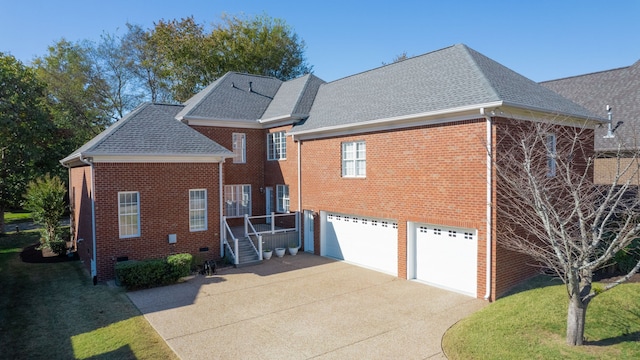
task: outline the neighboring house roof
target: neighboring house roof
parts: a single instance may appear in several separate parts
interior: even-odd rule
[[[615,150],[621,142],[625,148],[636,148],[638,143],[637,135],[640,129],[640,60],[631,66],[577,76],[542,82],[542,85],[579,104],[596,114],[601,114],[604,118],[606,114],[606,105],[610,105],[612,109],[612,119],[614,129],[619,120],[623,122],[614,132],[615,138],[611,139],[604,138],[607,132],[607,127],[599,128],[596,133],[595,142],[595,148],[600,151]]]
[[[257,121],[261,117],[276,95],[282,83],[279,79],[269,77],[229,72],[224,75],[192,98],[186,101],[184,109],[177,114],[176,119],[181,120],[197,119],[210,120],[248,120]]]
[[[72,166],[81,165],[84,158],[92,158],[96,161],[102,159],[113,161],[144,161],[157,157],[163,161],[169,162],[173,160],[187,162],[189,157],[194,161],[219,161],[224,158],[232,157],[233,153],[187,125],[176,120],[175,117],[184,105],[175,105],[144,103],[61,161],[62,164]]]
[[[320,85],[326,82],[311,74],[307,74],[299,78],[287,81],[283,83],[275,96],[264,113],[261,117],[261,122],[267,122],[283,118],[306,118],[308,115]]]
[[[552,91],[463,45],[456,45],[321,85],[307,120],[294,128],[290,133],[299,134],[318,132],[328,129],[344,128],[382,119],[396,120],[415,115],[441,112],[452,109],[477,109],[486,105],[502,106],[589,119],[596,118],[591,112]]]

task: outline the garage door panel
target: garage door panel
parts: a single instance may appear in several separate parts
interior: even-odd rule
[[[477,288],[477,238],[475,230],[428,225],[416,226],[415,242],[416,264],[415,275],[416,279],[475,296]]]
[[[396,275],[397,275],[397,223],[387,220],[375,219],[350,215],[336,214],[327,214],[325,224],[325,233],[323,237],[325,242],[325,255]]]

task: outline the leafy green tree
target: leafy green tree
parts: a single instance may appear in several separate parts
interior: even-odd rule
[[[0,52],[0,233],[4,233],[4,213],[8,208],[18,207],[22,195],[29,179],[40,170],[47,157],[47,145],[56,134],[45,103],[45,84],[40,81],[32,69],[25,66],[13,56]]]
[[[284,20],[264,15],[249,19],[225,16],[222,23],[217,25],[211,35],[220,55],[220,72],[235,71],[274,77],[283,80],[289,80],[311,72],[312,68],[306,61],[304,54],[305,44]]]
[[[40,177],[29,183],[24,198],[24,208],[32,213],[34,222],[43,226],[41,244],[59,254],[66,250],[66,241],[60,238],[59,230],[60,226],[60,219],[63,215],[65,211],[65,203],[66,187],[59,177],[47,174],[43,177]]]
[[[58,128],[65,130],[66,137],[55,147],[63,157],[83,144],[105,129],[117,116],[107,98],[106,90],[109,86],[97,71],[90,56],[92,49],[91,44],[72,43],[63,39],[48,48],[48,55],[34,59],[34,65],[38,76],[46,85],[48,103],[55,122]]]
[[[122,39],[122,48],[128,59],[126,65],[128,69],[134,76],[137,87],[143,91],[150,102],[171,102],[171,97],[168,80],[170,73],[167,68],[163,65],[164,61],[157,48],[151,40],[151,33],[144,30],[141,26],[137,25],[127,24],[127,32]]]
[[[93,73],[100,75],[100,81],[95,81],[94,84],[97,94],[104,100],[107,112],[111,113],[113,120],[120,119],[129,111],[136,107],[143,98],[143,89],[137,86],[137,77],[129,65],[133,56],[124,36],[119,36],[115,34],[103,33],[98,43],[89,49],[89,53],[94,68]]]
[[[167,21],[163,20],[157,22],[149,37],[149,45],[157,51],[160,59],[164,61],[164,67],[166,71],[161,73],[164,78],[165,83],[169,85],[172,94],[175,100],[183,102],[220,76],[215,67],[219,57],[216,52],[210,38],[206,33],[203,26],[196,23],[192,16],[184,19]]]
[[[312,72],[312,67],[308,65],[304,56],[305,44],[289,26],[282,19],[275,19],[265,16],[259,16],[254,18],[226,17],[209,32],[191,16],[180,20],[158,21],[145,37],[137,36],[146,40],[146,47],[139,47],[155,55],[154,59],[160,63],[147,62],[142,68],[149,70],[156,76],[157,84],[162,84],[168,89],[174,99],[183,102],[227,72],[234,71],[275,77],[285,81]]]

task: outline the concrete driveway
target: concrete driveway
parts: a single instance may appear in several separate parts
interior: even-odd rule
[[[441,339],[445,331],[457,321],[486,306],[486,302],[418,283],[401,279],[356,266],[300,252],[297,256],[274,257],[261,265],[237,269],[229,268],[220,269],[213,277],[198,276],[184,283],[170,286],[127,293],[129,297],[168,344],[183,359],[396,359],[445,359],[441,346]]]

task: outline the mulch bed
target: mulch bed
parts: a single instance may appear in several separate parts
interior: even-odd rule
[[[593,280],[605,283],[609,282],[613,282],[626,274],[619,272],[615,272],[611,273],[606,271],[599,271],[594,274]],[[640,273],[636,273],[626,282],[633,283],[640,283]]]
[[[52,254],[50,255],[47,254],[43,255],[43,250],[38,249],[40,245],[39,243],[35,243],[35,244],[25,247],[20,254],[22,261],[26,263],[55,263],[71,261],[79,260],[77,253],[73,252],[71,257],[65,254],[59,255]]]

